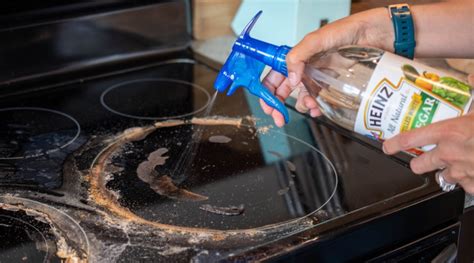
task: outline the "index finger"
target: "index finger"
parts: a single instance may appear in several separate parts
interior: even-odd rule
[[[267,87],[271,92],[274,92],[282,83],[285,79],[285,76],[284,76],[276,71],[272,70],[263,78],[264,79],[262,81],[263,85]]]
[[[291,81],[291,84],[295,86],[299,84],[301,80],[304,69],[305,63],[311,56],[324,50],[319,43],[320,39],[318,31],[314,31],[305,36],[296,46],[291,49],[286,58],[289,76]]]
[[[385,141],[383,145],[383,151],[387,154],[394,154],[398,152],[428,145],[434,144],[438,144],[444,133],[443,132],[446,128],[445,122],[440,122],[432,124],[426,126],[409,131],[401,133]]]
[[[306,35],[296,46],[294,46],[288,54],[286,59],[289,75],[291,80],[291,73],[295,74],[296,82],[291,84],[297,86],[301,79],[304,69],[304,63],[311,57],[316,54],[330,49],[336,47],[351,43],[355,38],[349,34],[354,34],[354,30],[348,29],[354,27],[354,24],[347,24],[346,19],[342,19],[331,23]]]

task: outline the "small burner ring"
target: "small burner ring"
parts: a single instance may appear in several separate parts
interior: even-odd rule
[[[100,99],[102,106],[112,113],[125,117],[130,118],[144,120],[159,120],[182,118],[194,115],[205,110],[209,104],[211,97],[208,91],[204,88],[196,84],[185,81],[175,79],[161,78],[149,78],[145,79],[141,79],[123,82],[112,86],[107,89],[101,94]],[[154,82],[169,83],[181,85],[185,85],[202,93],[205,97],[205,102],[196,109],[188,112],[176,114],[171,114],[164,116],[145,116],[123,112],[125,111],[121,110],[114,109],[114,107],[107,103],[106,98],[111,92],[120,88],[132,84],[145,83],[148,82]],[[157,106],[159,102],[157,100],[156,104]]]
[[[43,233],[35,226],[25,221],[15,217],[11,216],[4,215],[0,215],[0,224],[13,228],[18,228],[26,232],[33,232],[35,233],[37,237],[41,237],[41,240],[32,240],[29,242],[39,242],[45,249],[46,250],[42,260],[42,262],[48,262],[48,260],[54,252],[54,250],[48,245],[48,241],[45,237]],[[27,235],[30,236],[35,236],[30,233]],[[26,245],[22,244],[22,247]],[[35,244],[36,247],[39,244]],[[4,222],[9,222],[7,223],[2,223]],[[4,256],[6,255],[1,255]]]
[[[85,231],[76,220],[65,212],[45,203],[42,203],[32,199],[15,196],[8,194],[0,194],[0,212],[13,214],[15,215],[0,214],[0,223],[7,223],[3,226],[9,227],[14,223],[18,223],[20,229],[29,229],[38,235],[37,240],[45,245],[46,251],[43,262],[49,262],[48,258],[57,257],[65,261],[86,261],[90,253],[90,244]],[[56,247],[47,244],[54,241]],[[39,223],[36,227],[31,222]],[[7,222],[1,222],[7,220]]]
[[[55,110],[45,108],[35,107],[10,107],[8,108],[4,108],[0,109],[0,113],[10,111],[37,111],[57,114],[68,119],[68,120],[72,121],[76,129],[76,131],[72,138],[66,141],[60,145],[56,146],[53,148],[37,153],[32,154],[28,154],[24,156],[18,156],[8,157],[0,156],[0,160],[16,160],[23,159],[34,158],[49,154],[60,150],[65,148],[75,141],[79,136],[81,132],[81,128],[79,122],[71,116],[65,113]]]

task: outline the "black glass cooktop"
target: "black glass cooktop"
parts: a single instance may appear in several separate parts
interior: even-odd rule
[[[0,246],[0,258],[11,257],[15,260],[41,260],[88,259],[94,261],[125,261],[134,259],[177,260],[202,259],[212,254],[217,259],[324,224],[338,227],[338,219],[355,214],[361,218],[380,211],[369,207],[384,209],[404,202],[396,198],[416,193],[421,196],[437,189],[428,183],[427,179],[413,175],[403,163],[382,155],[376,148],[333,129],[323,121],[311,120],[292,111],[292,122],[284,128],[276,128],[260,111],[257,100],[241,91],[230,98],[220,94],[215,99],[212,85],[217,72],[189,58],[161,62],[147,68],[119,72],[100,77],[79,80],[72,84],[34,90],[21,95],[9,96],[5,94],[0,98],[0,188],[0,238],[10,240],[14,235],[20,238]]]

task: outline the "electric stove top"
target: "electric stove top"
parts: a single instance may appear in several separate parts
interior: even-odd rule
[[[66,260],[101,262],[144,261],[174,261],[263,260],[300,246],[309,239],[316,241],[367,220],[391,213],[403,206],[441,195],[433,178],[416,176],[411,173],[403,156],[387,157],[370,141],[334,127],[323,119],[313,120],[292,111],[292,122],[283,128],[274,127],[269,118],[262,115],[255,98],[240,90],[234,96],[215,95],[212,85],[217,71],[196,60],[191,52],[181,52],[174,59],[159,61],[149,65],[119,69],[103,74],[72,80],[65,84],[37,88],[0,97],[0,239],[0,257],[2,261],[55,262]]]

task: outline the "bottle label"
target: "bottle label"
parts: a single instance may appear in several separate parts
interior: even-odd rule
[[[466,83],[445,75],[440,71],[407,59],[385,52],[374,71],[364,95],[357,116],[355,124],[355,131],[361,134],[377,140],[384,140],[392,137],[401,132],[425,126],[431,123],[463,115],[468,111],[472,100],[472,88]]]

